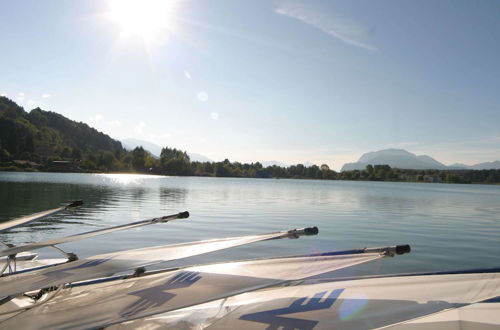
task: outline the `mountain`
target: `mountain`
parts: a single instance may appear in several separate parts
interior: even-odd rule
[[[284,167],[289,167],[289,165],[281,162],[272,160],[273,161],[262,161],[261,163],[263,167],[267,167],[277,165],[275,166]]]
[[[188,153],[189,156],[191,161],[204,162],[214,162],[211,159],[203,155],[195,153]]]
[[[366,153],[361,156],[357,163],[345,163],[340,171],[359,170],[365,169],[368,164],[375,165],[388,165],[393,168],[410,169],[447,169],[447,166],[441,163],[429,156],[425,155],[418,156],[403,149],[387,149],[378,151]]]
[[[100,132],[84,123],[71,120],[55,112],[45,111],[38,108],[32,110],[28,113],[21,107],[11,100],[5,97],[0,97],[0,162],[16,160],[28,160],[40,162],[67,159],[80,159],[89,154],[98,155],[98,158],[91,161],[104,163],[104,158],[111,162],[115,157],[119,157],[124,150],[120,142],[113,139],[104,133]]]
[[[302,164],[306,167],[310,167],[316,164],[313,163],[308,161],[306,162],[305,162]]]
[[[387,149],[378,151],[365,153],[359,158],[358,162],[352,163],[347,163],[342,167],[341,171],[360,170],[365,169],[368,164],[375,165],[388,165],[393,168],[408,169],[428,169],[451,170],[462,170],[466,169],[471,170],[479,170],[500,169],[500,161],[486,162],[473,165],[468,165],[460,163],[457,163],[447,166],[431,157],[426,155],[419,155],[419,156],[402,149]]]
[[[471,167],[472,166],[461,163],[455,163],[448,166],[449,169],[470,169]]]
[[[492,162],[488,162],[480,163],[470,166],[471,169],[478,170],[479,170],[500,169],[500,161],[494,161]]]
[[[139,146],[141,146],[146,150],[151,153],[154,157],[159,158],[161,153],[162,147],[158,145],[148,141],[130,138],[126,138],[121,141],[123,145],[126,150],[132,150]],[[194,153],[188,153],[191,161],[206,162],[212,162],[212,160],[205,156],[200,154]]]
[[[447,166],[431,157],[426,155],[420,155],[416,157],[418,158],[418,159],[431,166],[432,169],[445,169]]]
[[[449,166],[448,165],[448,169],[453,169],[462,170],[466,169],[471,170],[485,170],[496,169],[500,169],[500,161],[495,161],[491,162],[486,162],[480,163],[473,165],[468,165],[460,163],[455,163]]]
[[[274,165],[285,168],[289,167],[292,165],[277,161],[272,160],[274,161],[264,161],[260,162],[264,168],[265,167],[274,166]],[[314,165],[316,165],[311,162],[306,162],[302,163],[297,163],[300,164],[301,164],[306,167],[310,167]],[[295,165],[297,165],[296,163]]]
[[[159,158],[160,156],[162,147],[153,143],[148,141],[130,138],[126,138],[126,139],[121,140],[121,142],[123,146],[126,150],[130,151],[136,148],[137,147],[141,146],[146,150],[151,153],[154,157]]]

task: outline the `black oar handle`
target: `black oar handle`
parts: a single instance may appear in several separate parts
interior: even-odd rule
[[[400,255],[402,254],[409,253],[411,252],[411,248],[410,245],[406,244],[404,245],[396,245],[395,250],[396,254]]]
[[[190,215],[188,211],[184,211],[177,214],[165,216],[157,218],[150,220],[152,222],[167,222],[172,220],[181,219],[185,219],[189,217]]]
[[[317,235],[319,231],[317,227],[315,226],[313,227],[309,227],[297,229],[293,229],[286,232],[286,236],[284,237],[293,238],[297,238],[301,236],[306,236]]]
[[[319,231],[318,227],[314,226],[315,227],[310,227],[304,228],[304,232],[306,236],[312,235],[316,235],[320,232]]]
[[[178,219],[184,219],[189,217],[190,215],[188,211],[186,211],[178,213]]]
[[[81,206],[83,205],[83,200],[78,200],[74,201],[65,207],[67,208],[71,208]]]

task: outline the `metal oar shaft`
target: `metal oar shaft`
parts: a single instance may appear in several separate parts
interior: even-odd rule
[[[0,257],[16,254],[21,252],[33,250],[58,244],[66,243],[96,236],[110,233],[122,230],[129,229],[156,223],[163,223],[174,220],[188,218],[190,213],[186,211],[171,215],[144,220],[126,224],[97,230],[88,232],[55,239],[14,247],[0,251]]]
[[[23,217],[16,219],[11,220],[6,222],[0,223],[0,232],[2,232],[24,224],[25,224],[48,217],[66,210],[83,205],[83,201],[75,201],[65,206],[36,213]]]
[[[411,250],[410,245],[406,244],[404,245],[398,245],[385,247],[371,248],[365,248],[364,251],[366,253],[378,253],[382,254],[386,256],[390,256],[399,255],[411,252]]]
[[[377,253],[384,256],[391,257],[397,254],[398,255],[409,253],[411,252],[411,247],[407,244],[403,244],[405,245],[400,245],[381,247],[368,248],[337,251],[328,252],[322,253],[311,254],[310,256],[321,256],[342,255],[358,254],[367,253]]]

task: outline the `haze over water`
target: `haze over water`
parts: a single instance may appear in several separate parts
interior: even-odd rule
[[[17,244],[48,239],[179,212],[186,210],[191,213],[191,218],[106,235],[60,246],[67,251],[76,253],[81,257],[121,250],[205,239],[263,233],[309,226],[319,226],[319,236],[264,242],[188,259],[161,266],[228,260],[314,253],[322,251],[390,245],[408,243],[413,247],[410,254],[369,264],[349,271],[348,275],[427,271],[493,267],[500,266],[500,186],[373,182],[294,180],[183,177],[168,177],[116,174],[9,173],[0,171],[0,220],[6,220],[51,208],[76,199],[84,199],[84,206],[76,211],[64,213],[0,235],[1,241]],[[47,256],[56,256],[50,251],[41,251]]]

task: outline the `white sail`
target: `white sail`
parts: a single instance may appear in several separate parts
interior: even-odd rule
[[[324,273],[380,258],[385,255],[377,253],[361,253],[352,255],[305,256],[244,261],[189,267],[173,271],[133,278],[65,289],[53,298],[42,305],[23,312],[3,322],[1,326],[8,328],[39,329],[68,328],[94,328],[165,312],[231,296],[245,292],[264,288],[291,280],[296,280]]]
[[[388,277],[342,281],[332,281],[316,284],[291,286],[255,291],[167,313],[158,314],[108,327],[108,330],[145,328],[150,329],[175,327],[213,329],[315,329],[377,329],[406,330],[439,329],[453,330],[468,329],[500,329],[500,272],[486,273]]]
[[[470,304],[463,307],[456,308],[435,313],[408,321],[399,323],[378,329],[397,330],[417,330],[436,329],[459,330],[483,330],[500,329],[500,301],[498,298],[494,300]]]
[[[264,234],[200,241],[122,251],[94,256],[89,258],[26,273],[14,274],[0,278],[0,296],[10,296],[33,290],[112,275],[123,271],[188,257],[265,240],[280,238],[295,237],[302,235],[310,235],[307,229],[301,229]]]

